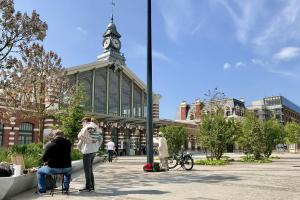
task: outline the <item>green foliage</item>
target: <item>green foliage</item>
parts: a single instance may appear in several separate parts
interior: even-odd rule
[[[271,119],[263,122],[262,123],[263,142],[264,143],[263,148],[263,153],[266,158],[269,158],[271,155],[273,150],[276,146],[278,144],[283,142],[284,133],[283,128],[279,121],[274,118]]]
[[[82,153],[77,149],[72,149],[71,154],[71,159],[72,161],[79,160],[83,158]]]
[[[247,112],[242,124],[243,135],[240,138],[238,143],[242,146],[248,156],[254,155],[255,160],[259,160],[263,156],[267,158],[271,155],[273,150],[277,144],[282,143],[284,135],[283,128],[279,121],[274,118],[266,121],[262,121],[257,118],[253,112]]]
[[[34,143],[30,143],[32,144],[20,145],[14,145],[8,149],[1,149],[0,152],[0,161],[11,162],[11,155],[20,154],[22,154],[24,159],[25,167],[27,169],[29,168],[41,166],[43,163],[41,158],[43,154],[43,148],[41,143],[36,144]],[[76,149],[72,149],[71,154],[71,159],[74,160],[78,160],[82,159],[82,155],[80,151]]]
[[[43,163],[41,159],[41,158],[43,151],[42,144],[40,143],[36,144],[34,143],[30,143],[32,144],[20,145],[13,145],[9,150],[8,148],[9,155],[22,154],[24,159],[25,167],[26,168],[36,167],[42,165]]]
[[[62,109],[61,113],[56,115],[56,119],[57,117],[61,123],[61,124],[58,128],[62,130],[67,138],[73,143],[77,138],[77,136],[79,132],[82,127],[81,125],[81,121],[84,116],[84,110],[82,106],[82,105],[84,101],[84,91],[82,87],[78,87],[75,91],[71,96],[69,100]]]
[[[241,131],[239,122],[235,121],[233,118],[227,119],[223,116],[223,112],[203,116],[202,121],[200,128],[198,140],[200,146],[208,149],[211,154],[210,157],[211,159],[215,158],[219,160],[225,152],[227,145],[232,144],[236,141],[239,136]]]
[[[10,162],[10,158],[9,153],[6,149],[0,149],[0,162]]]
[[[288,144],[296,144],[300,142],[300,125],[295,122],[289,122],[285,125],[284,129],[285,135],[285,142]]]
[[[223,159],[219,160],[195,160],[194,164],[195,163],[197,165],[225,165],[229,164],[229,161],[225,160],[221,160]]]
[[[186,129],[182,126],[176,126],[172,125],[172,126],[161,127],[160,130],[163,134],[167,141],[168,146],[169,154],[178,153],[183,145],[184,145],[187,139],[187,134]]]
[[[260,158],[263,151],[264,142],[262,130],[262,123],[255,115],[255,113],[251,112],[247,112],[245,117],[242,123],[242,130],[243,134],[242,135],[239,139],[238,141],[239,145],[243,148],[245,152],[248,156],[252,154],[254,155],[256,159]]]
[[[262,157],[259,159],[257,159],[253,156],[242,156],[240,160],[239,160],[240,162],[255,163],[270,163],[273,161],[267,158]]]

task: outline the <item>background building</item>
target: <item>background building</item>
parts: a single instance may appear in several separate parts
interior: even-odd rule
[[[106,30],[103,35],[103,40],[102,45],[105,52],[98,56],[96,62],[68,68],[68,74],[72,83],[83,86],[86,93],[86,98],[84,106],[87,115],[95,116],[100,123],[100,127],[104,130],[104,144],[110,140],[117,144],[117,150],[120,154],[129,155],[141,154],[146,146],[146,133],[147,99],[146,86],[127,66],[125,62],[125,56],[121,52],[121,35],[119,34],[112,18]],[[159,119],[159,102],[161,95],[157,94],[153,94],[153,120],[155,124]]]
[[[273,97],[268,97],[264,98],[261,100],[253,101],[251,105],[247,107],[247,109],[252,110],[256,113],[257,117],[263,120],[265,120],[269,119],[273,116],[275,116],[283,125],[287,122],[296,121],[294,122],[300,123],[300,107],[291,101],[286,98],[282,96],[271,96]]]

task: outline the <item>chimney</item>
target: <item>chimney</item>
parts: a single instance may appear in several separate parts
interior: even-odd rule
[[[201,116],[201,111],[202,107],[201,109],[201,103],[200,99],[196,99],[195,102],[195,119],[199,120]]]
[[[187,105],[186,101],[182,101],[180,105],[180,120],[186,120],[187,114]]]

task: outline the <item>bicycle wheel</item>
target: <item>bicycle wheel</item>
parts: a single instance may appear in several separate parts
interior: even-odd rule
[[[193,168],[194,162],[193,158],[189,156],[185,156],[183,159],[182,167],[186,170],[191,170]]]
[[[169,169],[171,169],[175,168],[178,164],[178,162],[175,155],[174,155],[168,158],[168,165]]]

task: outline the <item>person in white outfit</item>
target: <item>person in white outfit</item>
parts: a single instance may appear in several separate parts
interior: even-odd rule
[[[158,135],[158,151],[161,165],[161,169],[164,170],[169,170],[168,163],[168,157],[169,157],[167,141],[165,137],[164,137],[162,132],[159,132]]]
[[[112,156],[114,152],[115,148],[115,145],[113,141],[112,143],[111,139],[106,145],[107,146],[108,156],[108,161],[111,162],[112,162]]]
[[[80,191],[88,191],[94,190],[95,186],[93,171],[93,161],[96,155],[96,153],[99,149],[103,140],[102,133],[102,131],[96,123],[97,123],[96,119],[92,117],[92,118],[85,117],[84,119],[83,117],[82,123],[83,127],[78,135],[79,142],[78,143],[78,149],[82,151],[83,157],[83,166],[85,175],[86,183],[84,188],[79,190]]]

